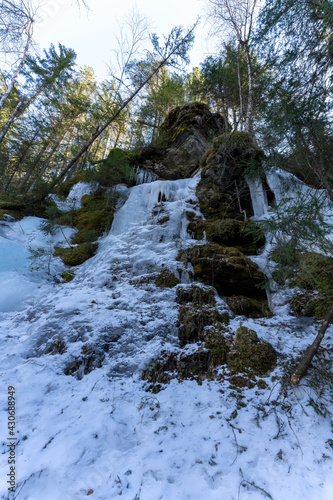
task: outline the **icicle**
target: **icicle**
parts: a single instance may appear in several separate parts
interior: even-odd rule
[[[254,212],[254,217],[260,217],[268,212],[269,207],[266,192],[262,183],[261,179],[253,179],[247,178],[247,183],[249,187],[251,196],[252,204]]]
[[[143,169],[139,167],[136,167],[135,171],[136,179],[136,183],[137,185],[154,182],[158,179],[157,175],[149,171]]]

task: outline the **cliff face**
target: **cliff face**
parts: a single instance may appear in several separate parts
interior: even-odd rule
[[[269,310],[265,292],[258,288],[258,284],[265,282],[265,276],[258,271],[257,267],[246,255],[255,254],[264,241],[255,242],[254,236],[246,233],[248,219],[254,214],[247,178],[260,174],[265,156],[246,133],[227,130],[221,115],[211,113],[206,105],[199,103],[192,103],[176,108],[170,112],[162,126],[157,144],[142,149],[136,159],[140,167],[150,170],[163,179],[176,179],[190,177],[201,167],[201,180],[197,186],[196,193],[203,219],[188,211],[189,230],[196,239],[208,238],[206,245],[197,247],[197,252],[185,251],[178,259],[193,265],[195,278],[207,285],[214,286],[236,314],[260,316],[267,314]]]

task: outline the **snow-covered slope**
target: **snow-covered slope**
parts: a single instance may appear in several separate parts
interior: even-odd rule
[[[248,319],[238,316],[231,320],[230,327],[234,332],[241,325],[256,330],[260,338],[270,341],[281,355],[278,368],[265,379],[268,387],[237,390],[226,381],[173,381],[156,395],[146,391],[141,376],[142,370],[163,351],[178,349],[175,289],[158,288],[152,279],[164,266],[176,272],[186,284],[188,276],[176,258],[179,249],[196,243],[186,233],[186,210],[198,211],[195,196],[197,178],[141,184],[132,188],[127,201],[116,215],[110,234],[101,239],[98,254],[77,269],[75,279],[69,283],[52,285],[41,280],[22,309],[22,298],[19,310],[1,312],[1,446],[0,498],[8,499],[8,465],[7,388],[14,385],[16,401],[16,493],[11,497],[20,500],[72,500],[90,497],[96,500],[107,500],[119,497],[130,500],[189,500],[288,499],[329,500],[333,497],[332,455],[333,447],[331,421],[332,404],[329,382],[323,381],[323,394],[316,393],[307,382],[292,390],[282,378],[283,364],[313,340],[316,327],[310,319],[299,319],[289,315],[287,305],[272,319]],[[321,354],[317,366],[325,367],[325,356],[333,351],[331,326],[325,338],[326,353]],[[26,255],[21,248],[16,273],[26,266]],[[218,298],[217,306],[222,312],[227,306]],[[8,259],[5,272],[12,272],[12,260]],[[16,237],[7,241],[8,249],[17,242]]]

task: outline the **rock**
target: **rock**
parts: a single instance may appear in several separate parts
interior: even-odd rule
[[[195,306],[201,306],[205,304],[213,307],[216,303],[215,297],[215,293],[214,289],[193,284],[189,287],[178,287],[176,291],[177,295],[176,301],[180,304],[185,304],[191,302]]]
[[[222,218],[224,219],[211,221],[212,220],[197,221],[196,234],[199,236],[205,234],[208,241],[230,247],[235,247],[243,253],[247,255],[252,255],[256,254],[258,249],[264,246],[265,240],[262,236],[258,238],[259,235],[252,233],[247,234],[245,230],[248,225],[243,221],[227,218]]]
[[[240,295],[236,295],[229,297],[223,297],[225,301],[228,305],[232,312],[236,315],[243,315],[247,317],[255,318],[264,317],[271,317],[272,314],[268,306],[267,300],[258,300]]]
[[[214,137],[221,134],[226,131],[224,120],[219,114],[210,112],[208,106],[202,103],[194,102],[177,107],[170,112],[161,126],[160,131],[160,135],[155,145],[151,145],[140,150],[132,159],[133,164],[142,168],[153,172],[163,179],[173,180],[181,178],[189,178],[198,168],[202,157]]]
[[[247,257],[235,248],[229,247],[225,247],[212,243],[208,243],[204,245],[198,245],[188,249],[179,252],[177,259],[187,264],[189,262],[193,265],[196,278],[206,285],[213,286],[216,288],[220,296],[245,295],[243,296],[258,298],[265,298],[266,294],[264,290],[258,287],[265,279],[265,275],[259,270],[258,266]]]
[[[251,176],[260,174],[262,170],[262,164],[265,156],[262,150],[256,146],[248,134],[244,132],[235,132],[231,133],[224,133],[214,139],[212,143],[203,156],[200,163],[202,170],[202,178],[197,188],[197,195],[199,199],[201,209],[205,217],[216,218],[227,217],[236,218],[243,220],[253,215],[250,191],[247,185],[244,174]]]
[[[190,305],[186,305],[180,307],[179,314],[179,321],[180,325],[178,335],[180,341],[180,345],[183,346],[189,343],[206,340],[207,336],[205,330],[205,326],[212,326],[220,331],[224,331],[224,325],[228,324],[229,320],[229,317],[227,313],[222,314],[216,309],[212,309],[206,306],[198,307],[199,306],[194,307]]]
[[[235,372],[250,372],[256,375],[262,375],[275,367],[277,360],[277,353],[270,343],[259,340],[256,332],[245,327],[238,327],[236,334],[236,339],[233,350],[230,353],[228,357],[227,364],[229,369]]]

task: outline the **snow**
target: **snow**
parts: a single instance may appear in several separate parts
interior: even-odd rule
[[[64,268],[59,259],[55,260],[53,259],[48,273],[48,262],[54,250],[54,246],[60,244],[66,244],[66,238],[69,239],[75,230],[68,228],[58,229],[53,236],[47,235],[41,231],[40,226],[44,220],[36,217],[26,217],[22,221],[10,222],[1,222],[0,229],[0,312],[14,311],[20,308],[27,299],[33,297],[38,290],[41,283],[45,282],[47,274],[55,274]],[[38,258],[32,260],[32,251],[41,251],[44,253]]]
[[[40,275],[35,278],[40,288],[31,295],[31,299],[16,310],[1,312],[1,354],[0,371],[3,387],[0,392],[2,451],[0,462],[0,498],[23,500],[74,500],[89,497],[95,500],[109,500],[121,497],[125,500],[196,500],[289,499],[329,500],[333,497],[332,450],[332,395],[323,379],[318,391],[311,387],[311,380],[305,379],[299,387],[292,388],[282,379],[283,365],[312,341],[318,327],[312,320],[290,316],[286,304],[273,318],[253,319],[237,316],[231,320],[230,329],[235,332],[240,325],[256,330],[259,337],[272,343],[280,354],[278,367],[264,379],[269,388],[235,390],[227,380],[197,382],[188,380],[181,382],[174,380],[156,395],[146,391],[140,373],[163,351],[178,350],[176,290],[158,288],[148,278],[161,270],[163,264],[189,281],[176,257],[179,249],[196,244],[186,233],[186,211],[191,210],[200,216],[195,197],[197,178],[175,181],[155,181],[133,187],[126,202],[119,210],[109,234],[100,240],[99,251],[94,257],[75,269],[75,279],[69,283],[50,284]],[[2,227],[3,250],[13,255],[3,260],[4,272],[34,281],[28,272],[25,249],[28,245],[48,247],[46,238],[38,229],[39,219],[28,218]],[[15,386],[17,406],[17,479],[15,496],[8,496],[7,386]],[[83,356],[84,346],[91,346],[102,363],[89,373],[71,376],[64,372]],[[326,349],[315,362],[318,372],[324,365],[331,368],[333,326],[327,330],[323,345]],[[53,348],[61,339],[66,345],[66,352],[52,354]],[[220,298],[217,306],[222,312],[227,307]],[[7,285],[7,291],[16,290],[17,283]],[[58,232],[52,243],[62,236]]]
[[[77,182],[71,189],[66,199],[67,200],[62,200],[59,196],[52,195],[52,198],[55,202],[60,210],[67,212],[71,210],[78,210],[81,206],[81,199],[84,195],[93,193],[98,187],[96,183]]]

